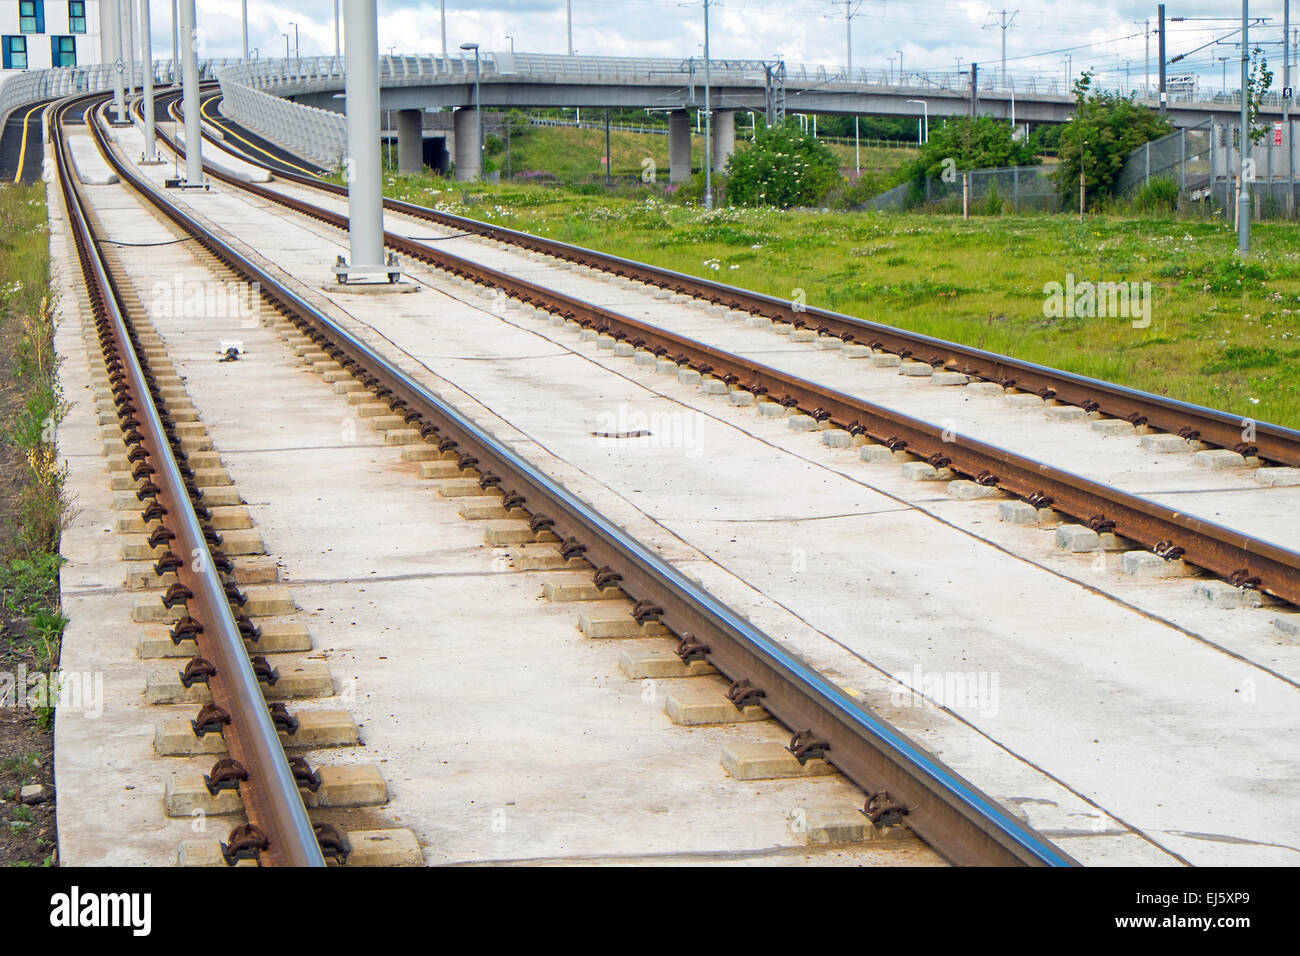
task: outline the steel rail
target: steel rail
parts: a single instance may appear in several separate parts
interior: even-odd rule
[[[1193,440],[1254,455],[1267,461],[1300,468],[1300,431],[1018,359],[884,324],[771,296],[466,217],[394,199],[384,199],[384,208],[429,222],[662,287],[803,328],[807,327],[849,342],[856,342],[982,379]],[[251,162],[271,169],[281,179],[346,197],[346,187],[307,176],[237,150]]]
[[[147,481],[138,494],[142,502],[150,497],[163,510],[152,514],[170,538],[160,568],[168,559],[183,591],[187,613],[197,627],[196,640],[201,657],[214,666],[208,681],[214,702],[230,716],[222,731],[231,755],[249,774],[239,787],[246,816],[268,841],[257,857],[262,865],[324,866],[321,851],[253,669],[202,524],[188,492],[178,459],[184,454],[174,449],[150,388],[151,375],[143,369],[132,342],[134,334],[120,308],[116,286],[104,263],[85,213],[62,130],[63,113],[74,106],[103,96],[95,94],[66,101],[59,107],[51,131],[59,179],[85,283],[97,321],[111,379],[119,383],[115,390],[124,429],[130,428],[148,457],[135,463],[133,473]]]
[[[196,219],[162,197],[114,154],[111,159],[121,179],[154,203],[162,213],[245,280],[260,283],[262,293],[374,393],[399,412],[445,455],[480,471],[482,488],[498,488],[516,507],[528,509],[534,531],[548,531],[560,538],[563,554],[582,557],[595,567],[603,587],[616,587],[636,601],[645,619],[657,620],[681,639],[681,654],[708,661],[737,687],[754,689],[750,698],[793,732],[820,744],[814,749],[866,793],[875,813],[906,815],[907,825],[950,861],[962,865],[1076,865],[1076,861],[896,729],[877,718],[830,681],[501,442],[287,288],[279,280],[207,230]],[[211,166],[208,174],[222,179],[221,171]]]
[[[1099,532],[1111,532],[1134,541],[1168,559],[1180,558],[1242,587],[1256,587],[1294,604],[1300,604],[1300,554],[1110,486],[942,429],[887,408],[736,355],[410,239],[386,231],[385,243],[397,252],[474,281],[492,285],[524,303],[536,305],[665,356],[705,374],[715,374],[758,395],[765,395],[857,434],[861,434],[1007,492],[1078,519]],[[245,182],[213,166],[208,174],[245,191],[346,231],[348,217],[259,184]]]

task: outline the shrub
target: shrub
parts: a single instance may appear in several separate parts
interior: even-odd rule
[[[827,146],[801,130],[796,117],[789,117],[783,124],[760,129],[753,144],[732,154],[727,163],[727,192],[731,202],[746,206],[771,206],[782,208],[818,204],[841,180],[837,158]]]
[[[1178,182],[1169,177],[1156,177],[1145,183],[1136,195],[1132,204],[1135,211],[1147,213],[1172,213],[1178,208],[1180,189]]]

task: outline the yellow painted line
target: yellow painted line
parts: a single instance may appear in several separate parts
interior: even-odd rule
[[[253,149],[269,157],[276,162],[289,167],[316,178],[322,178],[319,174],[289,162],[275,155],[244,138],[213,118],[207,111],[207,106],[219,98],[214,96],[201,103],[200,112],[202,116],[229,135],[234,137]]]
[[[28,139],[28,131],[30,124],[30,116],[39,109],[43,109],[45,104],[40,104],[31,108],[25,115],[23,122],[23,132],[21,141],[20,154],[18,159],[17,170],[13,182],[18,183],[20,182],[24,165]]]

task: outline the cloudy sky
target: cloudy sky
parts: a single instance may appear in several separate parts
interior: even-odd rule
[[[1146,59],[1145,20],[1156,18],[1156,4],[1111,0],[1088,6],[1056,0],[1030,0],[1019,6],[1005,0],[1011,27],[1006,33],[1007,71],[1014,76],[1064,77],[1066,70],[1095,69],[1102,85],[1119,88],[1142,85]],[[954,71],[976,60],[987,77],[1000,67],[1001,15],[988,4],[968,0],[851,0],[854,67],[885,71],[908,71]],[[844,64],[846,52],[844,3],[833,0],[712,0],[710,41],[713,58],[785,58],[787,62]],[[574,50],[581,54],[683,57],[700,54],[703,37],[703,3],[672,0],[572,0]],[[560,53],[567,51],[565,0],[503,0],[475,3],[446,0],[448,45],[453,51],[461,42],[478,41],[485,50],[508,50],[511,35],[518,51]],[[1189,19],[1168,24],[1168,56],[1187,55],[1169,70],[1199,73],[1202,87],[1221,87],[1225,65],[1230,89],[1240,72],[1240,6],[1203,0],[1167,3],[1167,14]],[[264,55],[284,55],[284,35],[297,23],[302,56],[334,52],[333,4],[328,0],[249,0],[250,44]],[[379,47],[409,54],[441,51],[439,0],[379,0]],[[197,0],[205,55],[239,55],[240,0]],[[1252,4],[1252,16],[1270,20],[1251,29],[1251,46],[1261,45],[1282,86],[1282,0],[1270,4]],[[168,0],[153,0],[155,12],[159,51],[169,53],[170,19]],[[1150,37],[1153,83],[1158,38]]]

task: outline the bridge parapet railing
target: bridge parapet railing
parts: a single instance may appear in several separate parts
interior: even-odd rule
[[[235,121],[271,141],[279,144],[323,166],[332,167],[339,163],[346,154],[347,144],[346,118],[343,114],[297,103],[231,77],[232,70],[220,70],[218,76],[222,91],[221,112]]]
[[[0,84],[0,122],[4,121],[13,110],[46,100],[88,92],[106,91],[113,89],[115,70],[111,64],[91,64],[80,66],[30,70],[11,74]],[[152,62],[153,79],[156,85],[170,85],[173,79],[173,64],[169,57]],[[211,79],[221,67],[240,61],[225,59],[203,59],[199,63],[200,79]],[[143,81],[143,68],[137,64],[131,84],[138,89]]]

